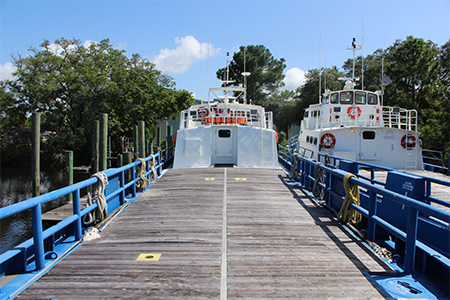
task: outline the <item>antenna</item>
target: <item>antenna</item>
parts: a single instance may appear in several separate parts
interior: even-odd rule
[[[361,47],[362,54],[362,58],[361,75],[361,90],[364,90],[364,56],[363,51],[364,39],[364,31],[363,24],[364,26],[363,15],[363,11],[362,14],[362,44],[360,47]]]
[[[209,19],[208,21],[208,88],[210,88],[211,87],[210,82],[210,49],[209,32]],[[210,92],[208,92],[208,106],[210,102]]]
[[[319,53],[319,103],[321,103],[321,14],[320,12],[319,19]]]
[[[361,50],[363,46],[362,45],[356,46],[356,38],[353,38],[352,42],[352,46],[351,48],[347,47],[347,50],[352,50],[353,52],[353,60],[352,75],[351,79],[353,82],[354,85],[356,81],[360,79],[359,78],[355,78],[355,64],[356,60],[355,55],[356,50]]]

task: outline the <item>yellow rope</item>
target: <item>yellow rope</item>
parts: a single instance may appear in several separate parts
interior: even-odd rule
[[[139,160],[141,163],[141,168],[139,172],[139,176],[141,179],[136,182],[136,186],[139,190],[144,191],[149,186],[150,182],[146,175],[146,163],[144,159],[140,158],[136,159]]]
[[[339,221],[346,222],[351,224],[356,225],[362,220],[362,215],[354,209],[350,208],[350,204],[353,203],[359,206],[359,186],[350,182],[350,177],[356,177],[355,175],[348,173],[344,176],[343,184],[344,182],[344,187],[346,194],[343,204],[339,212],[338,217]]]
[[[320,183],[324,184],[324,171],[318,167],[321,165],[324,165],[320,162],[316,162],[314,166],[314,171],[315,179],[313,187],[313,194],[316,198],[323,199],[324,197],[325,192],[323,188],[318,184]]]

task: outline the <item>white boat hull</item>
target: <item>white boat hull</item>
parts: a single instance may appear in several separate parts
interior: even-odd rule
[[[276,138],[275,131],[267,129],[256,127],[232,125],[216,125],[214,126],[202,126],[193,128],[181,129],[177,132],[177,140],[175,149],[174,168],[193,168],[212,167],[218,165],[232,165],[238,167],[261,168],[278,168],[277,155]]]

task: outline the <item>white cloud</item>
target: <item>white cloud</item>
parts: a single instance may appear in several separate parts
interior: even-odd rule
[[[10,62],[5,63],[4,65],[0,64],[0,80],[7,80],[5,79],[13,80],[14,78],[12,74],[12,73],[16,71],[16,67]]]
[[[295,90],[300,86],[304,84],[306,80],[305,73],[306,72],[300,69],[301,68],[293,67],[286,72],[284,80],[286,86],[281,89],[284,90]]]
[[[194,61],[204,58],[207,58],[208,55],[213,56],[219,52],[221,48],[214,48],[214,46],[210,44],[208,49],[208,43],[200,43],[197,39],[190,35],[180,38],[175,38],[175,43],[179,45],[174,49],[161,49],[159,54],[153,57],[151,61],[155,64],[157,69],[167,74],[176,74],[185,72],[190,68]]]

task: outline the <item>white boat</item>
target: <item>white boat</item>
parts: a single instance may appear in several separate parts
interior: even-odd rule
[[[210,93],[217,97],[213,100],[194,105],[181,112],[179,129],[176,134],[176,142],[173,168],[192,168],[211,167],[223,165],[237,167],[278,168],[276,133],[273,129],[273,119],[272,112],[266,112],[264,107],[246,103],[246,87],[229,86],[233,81],[229,79],[229,54],[227,54],[227,68],[225,84],[221,87],[208,89]],[[235,92],[240,94],[235,97]],[[249,76],[245,72],[243,76]]]
[[[357,78],[339,78],[346,81],[344,89],[339,91],[326,90],[317,104],[310,105],[304,112],[304,117],[301,123],[297,151],[300,155],[318,160],[318,153],[327,154],[338,157],[398,169],[406,169],[423,170],[423,165],[421,151],[420,134],[417,130],[417,111],[396,107],[383,107],[383,91],[374,92],[354,89]],[[390,81],[388,77],[382,79],[383,85],[387,85]],[[355,51],[355,44],[353,40],[353,51]]]

